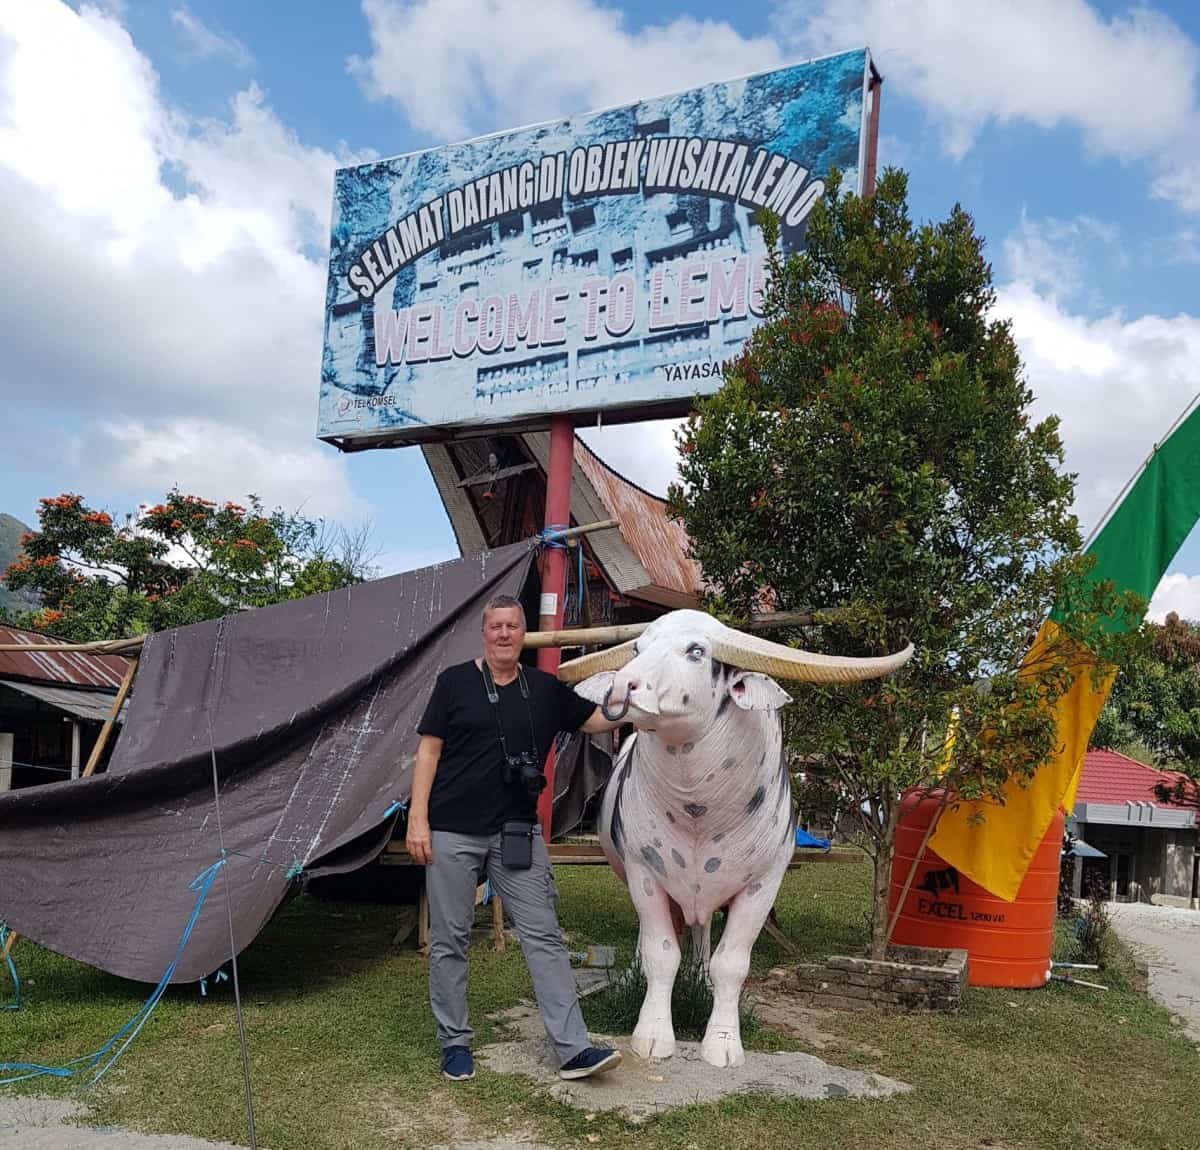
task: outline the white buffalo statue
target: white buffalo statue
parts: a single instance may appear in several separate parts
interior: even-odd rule
[[[648,986],[631,1044],[637,1056],[661,1060],[675,1053],[670,994],[682,955],[672,912],[689,927],[713,989],[714,1006],[702,1044],[702,1057],[713,1066],[736,1066],[745,1062],[739,1027],[739,1001],[754,943],[770,911],[794,850],[794,821],[789,770],[777,710],[791,699],[774,678],[820,682],[846,682],[880,677],[896,670],[910,658],[913,648],[882,658],[837,657],[801,651],[731,629],[705,613],[681,609],[658,618],[634,641],[563,664],[559,675],[614,716],[624,708],[637,733],[624,744],[604,795],[599,829],[601,844],[611,865],[627,884],[640,920],[639,954]],[[726,906],[727,921],[719,946],[709,959],[711,917]]]

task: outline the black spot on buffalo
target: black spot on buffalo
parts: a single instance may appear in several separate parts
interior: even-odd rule
[[[753,896],[757,894],[762,888],[762,882],[756,882],[747,887],[746,890],[748,895]]]
[[[656,848],[662,848],[663,844],[661,837],[656,837],[653,839],[653,843]]]
[[[661,856],[658,851],[651,846],[642,846],[641,854],[646,863],[661,875],[665,877],[666,871],[665,865]]]
[[[730,695],[726,692],[722,697],[717,710],[717,717],[720,717],[730,704],[732,700]]]
[[[713,836],[712,843],[718,843],[724,839],[726,832],[721,832]]]
[[[704,869],[706,873],[715,873],[720,867],[722,863],[722,859],[718,857],[711,857],[704,863]]]
[[[677,849],[673,848],[671,852],[673,861],[680,867],[683,868],[687,866],[684,858],[680,852]]]
[[[701,884],[697,882],[693,884],[692,888],[695,894],[701,892]]]
[[[732,768],[736,765],[736,761],[734,757],[728,757],[722,761],[721,768],[724,770],[728,770]]]
[[[684,812],[694,819],[698,819],[707,812],[707,805],[695,803],[689,803],[684,806]]]
[[[644,876],[642,885],[644,893],[648,896],[653,895],[655,890],[655,885],[653,881],[649,876]]]
[[[668,754],[672,756],[677,755],[677,748],[671,745],[667,745],[666,749]]]
[[[694,749],[695,744],[692,742],[685,742],[681,748],[683,754],[690,754]]]
[[[671,950],[672,946],[671,940],[668,938],[663,938],[662,948],[664,952],[668,952]]]
[[[711,661],[711,670],[712,682],[714,685],[720,680],[725,666],[715,659]]]
[[[669,809],[665,813],[667,819],[670,823],[674,824],[676,823],[676,819],[673,813]]]
[[[745,811],[747,815],[754,814],[764,803],[766,794],[765,787],[760,785],[755,791],[751,798],[746,804]]]
[[[685,692],[682,696],[682,701],[681,699],[682,705],[686,706],[689,702],[689,694]]]

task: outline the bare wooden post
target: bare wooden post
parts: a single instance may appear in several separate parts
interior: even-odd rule
[[[70,758],[71,778],[76,779],[80,777],[81,742],[81,733],[80,722],[76,719],[71,719],[71,749]]]
[[[109,716],[105,721],[82,774],[84,778],[91,777],[107,744],[119,713],[131,687],[138,665],[138,656],[130,657],[129,666],[123,678]]]
[[[12,774],[14,737],[12,733],[0,733],[0,791],[5,791],[11,789],[12,781]]]

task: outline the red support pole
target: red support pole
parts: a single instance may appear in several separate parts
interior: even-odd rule
[[[573,466],[574,428],[569,416],[557,415],[552,417],[546,491],[544,527],[565,529],[570,526],[570,496]],[[539,630],[560,630],[563,622],[567,551],[560,547],[548,547],[543,551],[542,566],[541,602],[538,625]],[[547,784],[539,799],[538,814],[546,841],[550,842],[554,783],[554,751],[551,747],[544,768]],[[537,668],[556,675],[562,653],[556,646],[538,650]]]

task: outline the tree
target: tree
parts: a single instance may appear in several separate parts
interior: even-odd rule
[[[1099,719],[1092,740],[1094,745],[1121,750],[1165,770],[1179,772],[1156,786],[1158,800],[1200,809],[1200,625],[1170,613],[1162,625],[1150,625],[1151,639],[1148,649],[1138,657],[1127,662],[1115,682],[1109,701]]]
[[[370,576],[369,531],[364,527],[355,534],[329,527],[322,521],[277,510],[268,513],[253,495],[245,507],[229,502],[220,505],[173,489],[163,502],[128,516],[120,527],[107,512],[88,507],[79,494],[65,494],[39,501],[39,530],[21,536],[22,555],[6,569],[5,581],[10,589],[36,591],[43,607],[13,621],[75,642],[119,638],[198,621],[344,586]]]
[[[1032,424],[1019,356],[1008,323],[994,319],[991,273],[970,217],[957,206],[945,222],[917,227],[909,220],[905,174],[888,170],[871,200],[841,193],[838,173],[832,175],[827,200],[810,216],[805,252],[773,261],[763,320],[716,396],[702,402],[678,435],[681,482],[670,491],[671,509],[688,530],[718,611],[736,620],[763,608],[828,611],[819,630],[798,636],[810,648],[848,654],[881,654],[914,642],[917,654],[905,670],[888,681],[848,686],[796,688],[786,727],[793,761],[820,761],[860,820],[875,866],[872,950],[880,957],[887,938],[887,895],[901,795],[908,788],[942,785],[950,798],[996,799],[1010,777],[1029,777],[1053,750],[1051,706],[1095,653],[1111,660],[1121,640],[1102,635],[1095,620],[1118,606],[1108,586],[1082,590],[1083,561],[1056,418]],[[1061,622],[1066,636],[1031,667],[1017,669],[1039,624],[1054,603],[1073,602]],[[767,218],[763,229],[774,249],[776,224]],[[951,713],[958,716],[951,750]]]

